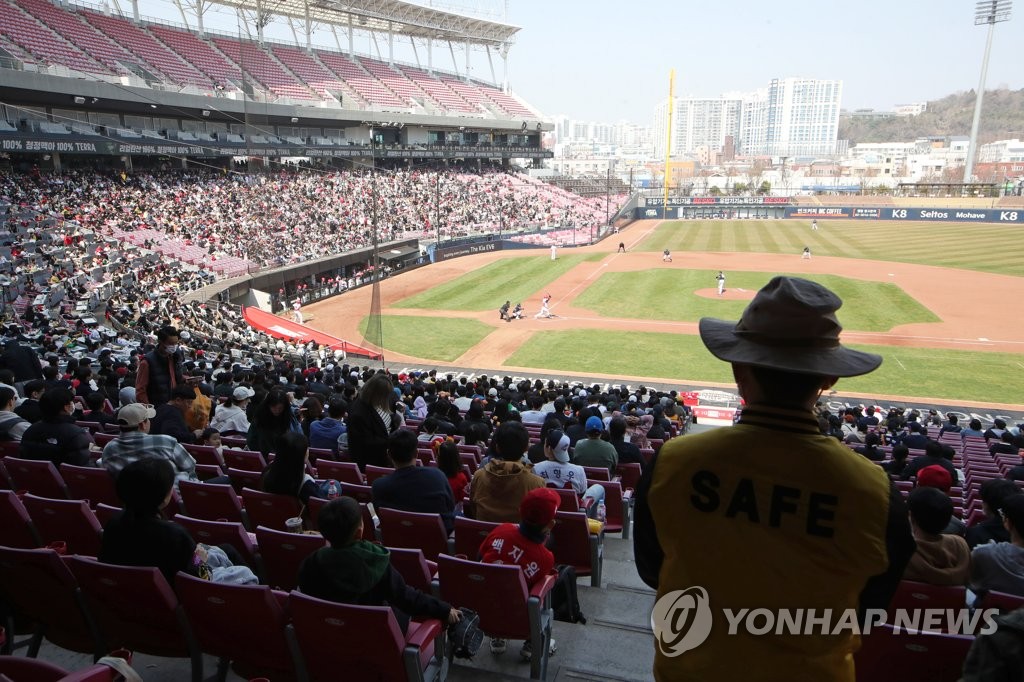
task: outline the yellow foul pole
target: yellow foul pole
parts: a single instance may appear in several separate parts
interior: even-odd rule
[[[667,118],[667,138],[664,173],[663,216],[668,218],[668,207],[669,187],[672,135],[673,114],[674,108],[674,87],[675,71],[673,68],[670,73]]]

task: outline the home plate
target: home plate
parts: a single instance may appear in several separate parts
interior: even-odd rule
[[[988,342],[989,340],[988,338],[984,337],[979,337],[978,340],[984,342]]]

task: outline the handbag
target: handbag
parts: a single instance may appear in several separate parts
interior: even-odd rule
[[[449,636],[452,648],[452,653],[456,658],[472,659],[479,650],[482,644],[484,634],[480,627],[480,619],[477,611],[464,607],[460,609],[463,618],[450,629]]]

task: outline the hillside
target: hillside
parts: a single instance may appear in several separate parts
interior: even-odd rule
[[[969,135],[975,101],[974,90],[958,93],[934,101],[929,101],[927,111],[919,115],[879,120],[840,118],[838,139],[848,139],[851,146],[857,143],[911,141],[919,137],[942,135]],[[987,91],[984,99],[979,137],[980,144],[1008,138],[1024,138],[1024,90],[1011,90],[1002,89]]]

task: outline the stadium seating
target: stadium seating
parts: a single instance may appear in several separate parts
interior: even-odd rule
[[[407,632],[403,636],[391,608],[385,607],[344,605],[317,599],[293,591],[289,598],[289,610],[305,669],[311,682],[334,682],[343,669],[347,678],[416,681],[438,679],[444,667],[445,636],[442,624],[438,620],[411,621]]]
[[[212,41],[217,48],[237,65],[239,69],[258,81],[271,91],[280,96],[300,100],[319,99],[293,76],[288,74],[272,57],[259,46],[251,42],[242,42],[232,39],[217,37]]]
[[[86,10],[80,13],[88,22],[101,31],[110,39],[118,42],[133,53],[139,60],[149,65],[154,71],[167,77],[170,81],[183,86],[195,86],[208,93],[215,88],[211,79],[196,69],[187,61],[154,38],[151,34],[131,21],[115,16],[109,16]]]
[[[241,80],[240,70],[234,66],[208,44],[191,33],[158,25],[150,25],[147,30],[170,49],[211,78],[215,84],[232,90],[236,89],[233,82]]]
[[[129,72],[124,64],[136,61],[131,54],[125,51],[117,41],[110,40],[75,13],[66,11],[45,0],[19,0],[20,6],[60,36],[83,51],[91,57],[103,64],[113,73],[125,74]]]
[[[422,551],[427,560],[434,561],[439,554],[449,552],[448,536],[440,515],[409,512],[386,508],[381,508],[376,510],[380,521],[380,530],[383,543],[389,547],[418,549]]]
[[[111,70],[89,56],[73,44],[63,39],[60,35],[10,0],[3,0],[2,9],[0,13],[0,31],[27,52],[44,63],[64,66],[84,73],[97,74],[112,74]]]
[[[407,108],[408,104],[403,102],[378,79],[345,55],[316,49],[315,54],[320,61],[349,85],[364,100],[371,105],[378,105],[393,108]]]
[[[531,679],[546,679],[551,633],[552,615],[550,604],[550,595],[556,576],[548,575],[528,589],[522,571],[518,566],[481,563],[441,554],[438,559],[439,586],[441,598],[448,602],[473,609],[479,614],[481,629],[492,637],[532,640],[534,654],[531,660]]]

